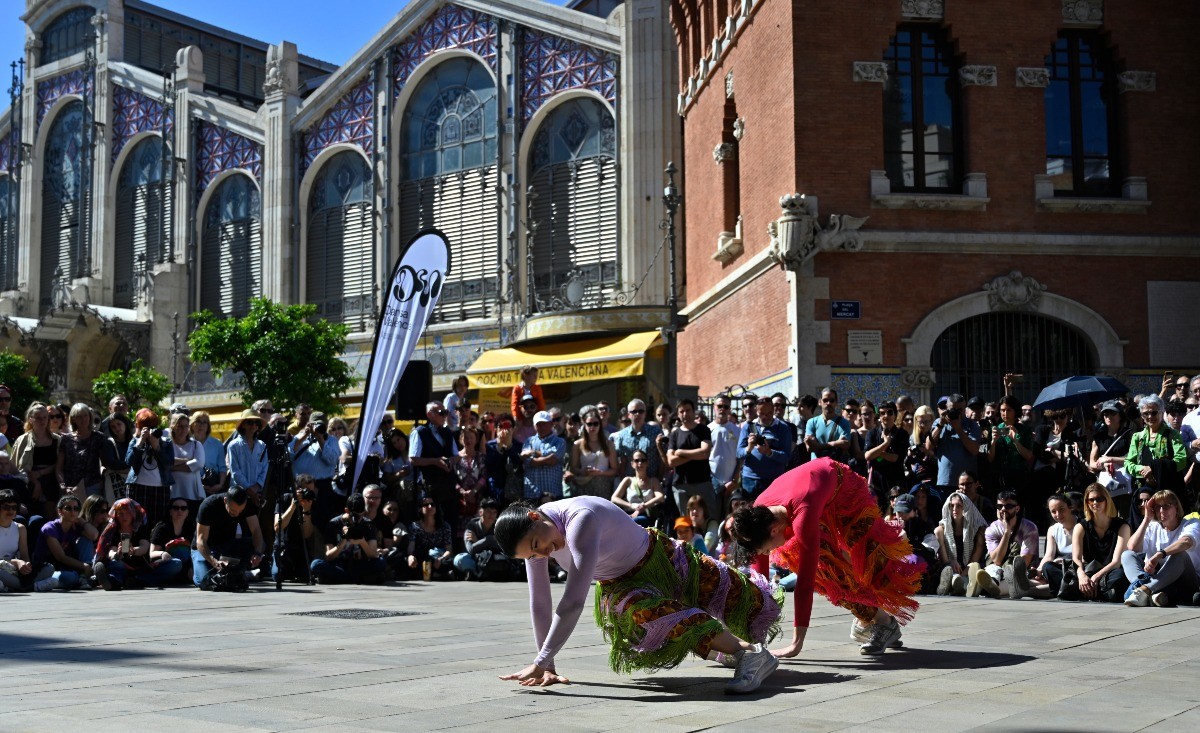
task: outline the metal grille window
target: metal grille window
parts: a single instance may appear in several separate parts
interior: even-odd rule
[[[539,127],[532,148],[529,180],[533,192],[529,214],[536,227],[531,246],[533,308],[539,312],[605,306],[619,280],[617,233],[617,185],[614,118],[604,105],[592,99],[576,98],[557,106]]]
[[[957,393],[995,399],[1003,394],[1002,378],[1005,373],[1022,374],[1024,379],[1016,388],[1019,397],[1027,400],[1035,398],[1042,387],[1069,376],[1094,373],[1096,365],[1094,347],[1082,332],[1069,325],[1037,314],[1019,313],[989,313],[965,319],[951,326],[939,336],[934,345],[931,363],[936,379],[935,394]]]
[[[1045,106],[1047,173],[1053,181],[1056,195],[1111,196],[1117,194],[1116,183],[1119,179],[1115,172],[1117,134],[1115,69],[1110,55],[1097,34],[1091,32],[1063,31],[1045,62],[1050,71],[1050,81],[1044,92]]]
[[[489,72],[475,60],[455,57],[437,66],[419,82],[404,112],[401,131],[404,148],[401,157],[402,181],[399,188],[400,240],[405,241],[422,228],[435,226],[446,234],[452,245],[452,267],[432,321],[446,322],[493,317],[499,290],[501,262],[495,184],[498,136],[496,90]]]
[[[305,301],[317,305],[317,315],[330,321],[344,323],[356,330],[365,330],[375,310],[373,295],[375,279],[372,241],[373,223],[373,185],[371,171],[365,159],[356,152],[344,151],[331,158],[321,169],[310,194],[307,233]]]
[[[77,7],[61,14],[47,25],[41,36],[42,46],[39,63],[43,65],[62,59],[85,50],[91,42],[91,19],[95,12],[93,7]]]
[[[237,174],[224,179],[205,209],[201,259],[200,308],[228,317],[241,317],[248,313],[251,299],[262,294],[261,204],[259,190],[248,176]]]
[[[19,186],[13,182],[9,176],[0,176],[0,291],[16,289],[18,282],[18,256],[19,243],[16,230],[18,206],[16,196]]]
[[[170,211],[170,187],[162,185],[162,140],[156,136],[143,139],[131,152],[122,167],[116,195],[114,294],[114,307],[133,308],[136,303],[135,293],[137,268],[163,262],[167,254],[165,245]]]
[[[888,66],[888,76],[884,88],[884,137],[885,167],[893,190],[943,192],[961,190],[963,163],[962,129],[957,60],[941,29],[921,26],[904,26],[892,38],[884,58]]]
[[[90,186],[84,186],[85,156],[83,137],[84,110],[82,101],[72,101],[63,108],[55,118],[49,131],[45,150],[42,195],[40,292],[40,308],[43,312],[51,307],[54,282],[58,269],[66,277],[84,276],[88,266],[82,248],[80,207],[84,216],[83,227],[90,226]]]

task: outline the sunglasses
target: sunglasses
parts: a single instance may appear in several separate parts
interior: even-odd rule
[[[74,513],[78,513],[81,509],[81,505],[68,505],[61,508],[62,512],[63,511]]]
[[[881,408],[877,413],[881,415],[890,414],[896,414],[896,410],[884,408]]]
[[[586,422],[585,425],[590,428],[599,427],[601,423],[593,421],[589,421],[591,422]]]
[[[1180,382],[1175,384],[1175,389],[1179,390],[1183,390],[1187,389],[1189,382]]]
[[[631,410],[627,410],[629,414],[643,414],[647,411],[644,409],[635,409]]]
[[[633,458],[635,459],[631,459],[631,463],[636,463],[634,464],[642,463],[646,463],[648,459],[639,459]]]
[[[444,409],[439,409],[434,411],[434,414],[442,416],[448,415],[448,411]]]
[[[65,416],[61,413],[49,413],[48,415],[49,419],[60,420]],[[0,400],[1,402],[5,400]]]
[[[171,511],[188,511],[189,507],[186,505],[176,505],[171,507]]]
[[[1019,505],[1012,503],[997,503],[996,506],[997,509],[1003,509],[1010,510],[1017,509]]]
[[[1086,499],[1086,502],[1090,504],[1107,504],[1107,499],[1103,497],[1097,497],[1093,496]]]
[[[1156,410],[1146,410],[1141,412],[1141,416],[1150,417],[1160,415],[1160,411]]]

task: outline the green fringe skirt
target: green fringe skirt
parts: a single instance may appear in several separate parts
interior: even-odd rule
[[[595,598],[595,621],[611,646],[610,665],[618,673],[673,668],[690,652],[707,658],[712,640],[726,629],[741,639],[753,643],[768,642],[778,634],[784,591],[756,572],[739,570],[705,555],[689,544],[673,540],[650,528],[647,554],[631,569],[620,577],[599,582]]]

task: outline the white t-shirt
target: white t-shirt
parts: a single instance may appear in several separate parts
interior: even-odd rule
[[[711,436],[711,449],[709,461],[711,473],[714,479],[723,483],[727,483],[733,478],[737,465],[737,446],[740,434],[740,427],[731,420],[722,425],[715,421],[711,422],[708,426]]]
[[[1057,550],[1056,557],[1063,558],[1071,558],[1072,554],[1072,533],[1066,531],[1060,523],[1056,523],[1050,528],[1048,533],[1054,538]]]
[[[1184,536],[1188,536],[1193,540],[1191,548],[1187,552],[1197,573],[1197,577],[1200,578],[1200,521],[1193,519],[1184,519],[1173,532],[1169,532],[1157,521],[1151,522],[1143,538],[1142,551],[1148,557],[1166,548]]]

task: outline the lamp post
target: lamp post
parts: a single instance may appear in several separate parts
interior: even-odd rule
[[[664,171],[667,177],[667,181],[662,198],[666,213],[666,219],[661,223],[665,226],[668,250],[669,278],[668,306],[669,310],[669,326],[664,332],[667,337],[667,387],[669,394],[677,389],[677,341],[678,325],[676,234],[676,214],[682,202],[682,198],[675,181],[676,167],[669,161]]]

